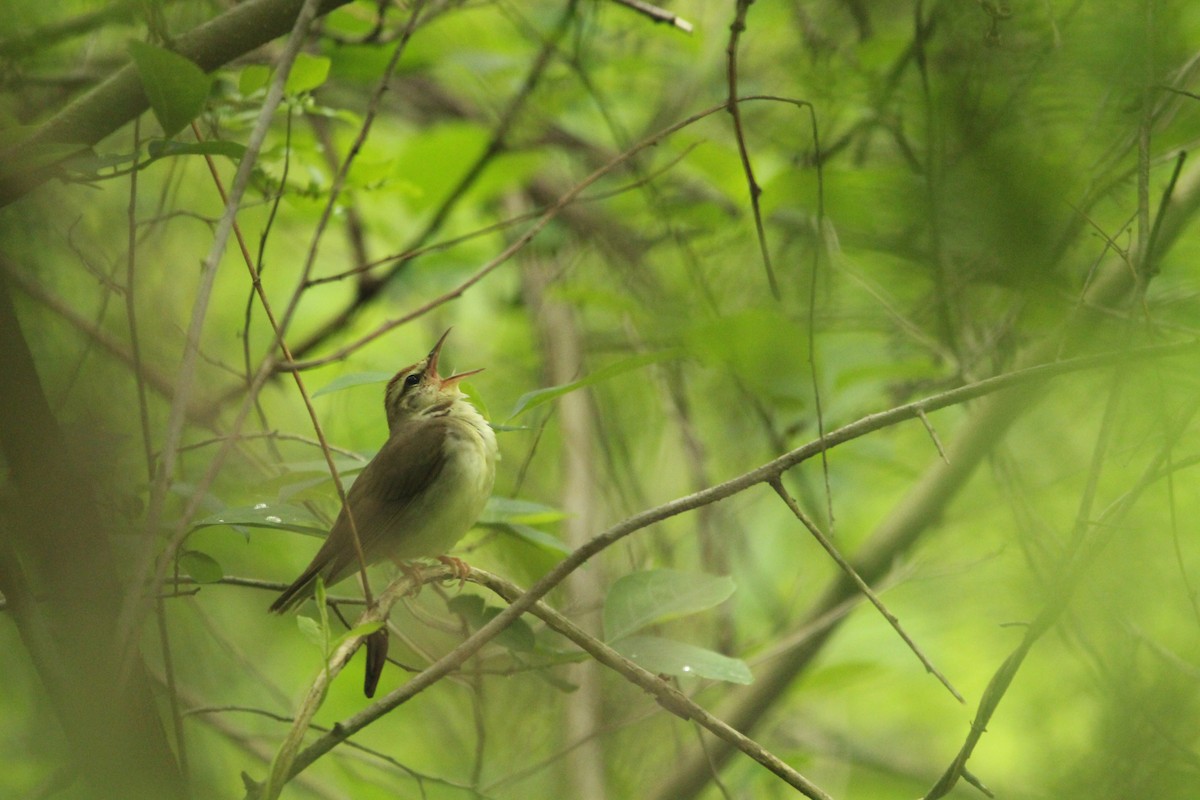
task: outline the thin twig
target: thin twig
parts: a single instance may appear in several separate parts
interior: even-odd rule
[[[766,238],[759,200],[762,190],[755,177],[749,155],[741,117],[738,90],[738,43],[745,26],[748,11],[754,0],[737,0],[735,16],[730,26],[730,35],[727,47],[727,102],[725,106],[732,118],[735,139],[746,179],[761,257],[772,295],[776,301],[781,300],[781,294],[773,268]]]
[[[961,703],[965,703],[964,698],[939,669],[936,668],[915,642],[901,626],[898,618],[890,612],[877,595],[819,528],[803,511],[795,500],[787,491],[780,478],[777,476],[767,481],[797,518],[810,532],[822,547],[853,582],[859,590],[875,607],[917,657],[928,672],[936,677],[939,682]]]
[[[936,430],[930,422],[924,410],[919,408],[917,411],[917,416],[921,421],[934,444],[944,463],[949,464],[947,456]]]

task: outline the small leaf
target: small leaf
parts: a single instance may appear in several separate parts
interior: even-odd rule
[[[310,617],[304,616],[299,616],[296,618],[298,627],[305,638],[315,645],[319,649],[324,653],[325,638],[319,623]]]
[[[183,552],[179,557],[179,567],[198,583],[214,583],[220,581],[224,576],[223,570],[220,564],[210,556],[198,551],[189,550]]]
[[[747,664],[742,660],[729,657],[708,649],[660,637],[638,635],[623,638],[611,643],[613,649],[651,672],[682,677],[698,677],[741,684],[750,684],[754,679]]]
[[[313,398],[361,385],[380,383],[386,382],[392,378],[394,373],[372,371],[346,374],[339,377],[312,393]]]
[[[477,595],[463,595],[459,594],[446,601],[447,610],[465,618],[469,624],[476,626],[481,623],[483,612],[485,605],[483,598]]]
[[[680,357],[682,351],[675,349],[634,356],[604,367],[578,380],[569,383],[528,392],[520,397],[509,416],[510,420],[527,411],[566,394],[604,381],[623,373],[651,364]]]
[[[305,509],[294,506],[259,503],[251,507],[229,508],[211,515],[193,523],[193,528],[207,527],[221,525],[257,527],[287,530],[303,533],[323,535],[328,532],[328,527],[317,520]]]
[[[151,107],[167,138],[172,137],[203,111],[213,80],[194,63],[185,57],[160,47],[137,41],[130,41],[129,49]]]
[[[333,643],[331,649],[335,649],[348,640],[357,637],[365,637],[383,628],[384,624],[382,620],[353,627],[338,637]]]
[[[611,641],[622,638],[649,625],[712,608],[727,599],[733,592],[735,587],[731,578],[663,569],[638,572],[623,576],[614,583],[607,593],[603,611],[605,639]]]
[[[266,87],[270,78],[271,70],[267,65],[253,64],[243,68],[239,76],[238,86],[239,92],[243,97],[247,97]]]
[[[311,91],[322,85],[327,79],[330,69],[331,61],[328,57],[311,55],[306,53],[299,53],[296,57],[287,78],[285,85],[285,93],[293,95]]]

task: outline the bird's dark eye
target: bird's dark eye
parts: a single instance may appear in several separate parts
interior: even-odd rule
[[[420,381],[420,373],[414,373],[407,376],[404,381],[404,385],[406,388],[416,386]]]

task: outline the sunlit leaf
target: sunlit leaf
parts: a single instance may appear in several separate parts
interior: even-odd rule
[[[746,662],[710,650],[685,643],[654,636],[637,635],[623,638],[611,643],[613,649],[651,672],[681,677],[697,677],[740,684],[750,684],[754,679]]]
[[[353,627],[338,637],[331,645],[331,649],[335,649],[345,642],[353,638],[367,636],[383,628],[384,624],[382,620]]]
[[[631,573],[620,578],[613,583],[606,596],[603,614],[605,639],[611,641],[624,637],[650,625],[712,608],[730,597],[735,589],[732,578],[664,569]]]
[[[268,66],[260,64],[252,64],[243,68],[239,75],[238,88],[241,95],[248,96],[266,87],[270,78],[271,71]]]
[[[560,521],[568,516],[565,512],[551,506],[527,500],[499,497],[491,497],[479,519],[483,523],[520,523],[530,525],[537,525]]]
[[[288,74],[284,90],[288,94],[297,94],[314,90],[323,84],[327,78],[329,73],[331,62],[328,57],[314,55],[302,52],[297,55]]]

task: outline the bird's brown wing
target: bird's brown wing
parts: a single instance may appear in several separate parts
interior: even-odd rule
[[[386,557],[388,536],[402,519],[413,499],[440,474],[445,462],[444,443],[448,427],[442,419],[410,420],[397,427],[383,447],[362,471],[347,494],[347,503],[351,509],[365,560],[369,564]],[[314,592],[316,575],[321,575],[327,585],[333,585],[358,570],[358,559],[347,514],[343,508],[321,548],[305,570],[276,600],[270,611],[283,612],[302,602]]]

